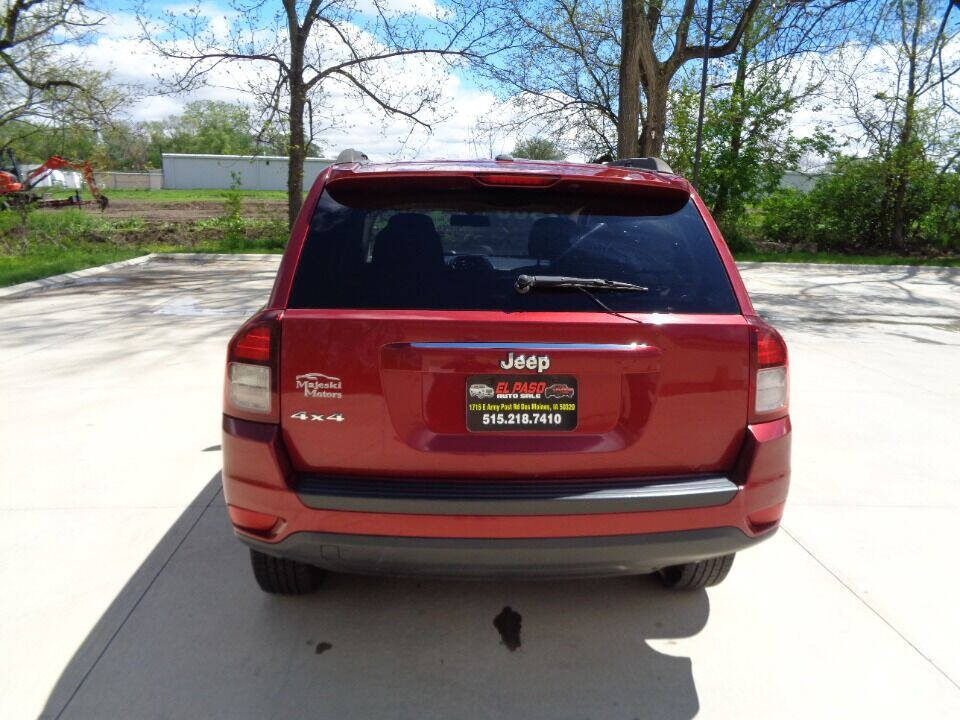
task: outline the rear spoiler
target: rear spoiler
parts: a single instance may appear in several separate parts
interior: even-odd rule
[[[498,188],[525,191],[547,190],[551,192],[659,198],[685,202],[691,194],[691,187],[687,181],[681,178],[627,168],[583,166],[590,172],[560,174],[539,172],[493,171],[471,171],[432,169],[428,171],[392,170],[373,172],[355,172],[359,168],[353,166],[333,169],[326,185],[331,190],[389,192],[417,190],[450,191],[473,191]]]

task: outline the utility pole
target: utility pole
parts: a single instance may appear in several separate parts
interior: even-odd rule
[[[713,0],[708,0],[707,8],[701,83],[694,163],[692,183],[696,189],[699,184],[702,149],[702,142],[708,69],[708,65],[713,7]]]

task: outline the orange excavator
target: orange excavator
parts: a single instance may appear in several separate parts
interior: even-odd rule
[[[88,204],[92,201],[82,199],[78,189],[68,198],[49,198],[35,192],[34,188],[52,171],[64,168],[81,172],[94,199],[102,211],[108,206],[108,198],[101,193],[95,181],[92,169],[89,162],[75,163],[58,156],[51,157],[38,167],[23,176],[11,150],[7,148],[6,155],[9,164],[0,167],[0,208],[4,209],[28,206],[45,207],[54,207],[77,206]]]

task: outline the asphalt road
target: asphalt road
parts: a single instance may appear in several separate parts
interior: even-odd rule
[[[250,574],[245,549],[231,537],[219,489],[220,393],[225,341],[241,319],[265,301],[277,258],[151,263],[88,277],[72,285],[0,300],[0,718],[88,718],[607,718],[960,717],[960,625],[957,550],[960,545],[960,382],[960,270],[747,264],[743,272],[758,307],[782,329],[791,347],[795,471],[783,528],[774,539],[739,557],[726,583],[705,593],[669,594],[648,578],[552,582],[443,582],[336,576],[315,596],[283,600],[260,593]],[[507,606],[522,617],[519,649],[504,646],[492,620]]]

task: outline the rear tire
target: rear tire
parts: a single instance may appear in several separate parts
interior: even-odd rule
[[[696,562],[662,568],[658,573],[664,586],[672,590],[689,591],[701,589],[717,585],[725,579],[731,568],[736,554],[729,554]]]
[[[288,559],[280,558],[251,549],[250,553],[251,563],[255,579],[262,590],[272,594],[290,595],[303,594],[315,591],[321,585],[325,572],[315,566]]]

